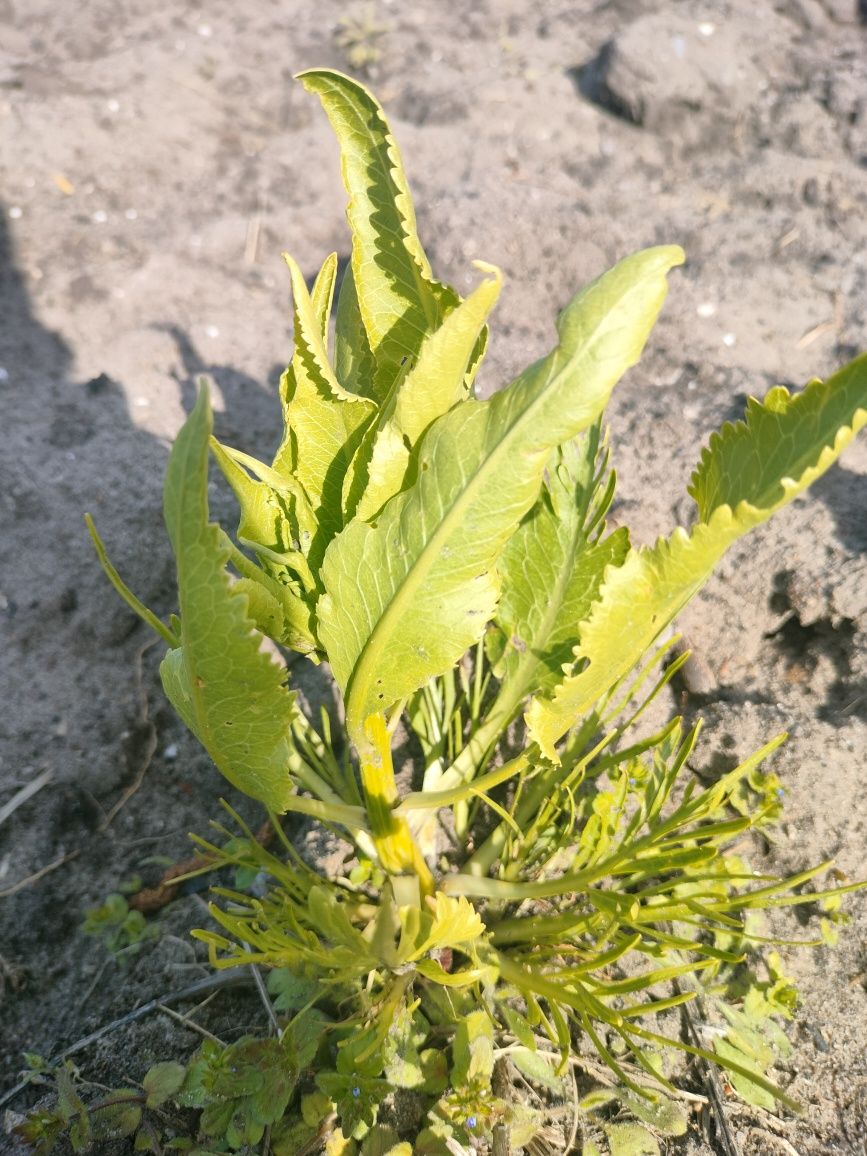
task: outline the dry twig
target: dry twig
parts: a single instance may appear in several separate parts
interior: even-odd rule
[[[6,898],[35,883],[50,873],[79,856],[80,848],[59,856],[56,860],[4,890],[0,890],[0,898]]]
[[[165,1005],[183,1002],[204,993],[234,986],[250,986],[250,977],[245,970],[237,973],[224,973],[208,977],[175,992],[166,994],[151,1000],[121,1017],[104,1025],[89,1035],[77,1041],[49,1061],[49,1066],[54,1066],[83,1050],[106,1036],[159,1010],[166,1010]],[[0,1110],[30,1085],[30,1080],[24,1080],[0,1097]]]
[[[13,795],[11,799],[0,808],[0,824],[6,821],[14,812],[47,784],[53,776],[53,770],[48,767]]]

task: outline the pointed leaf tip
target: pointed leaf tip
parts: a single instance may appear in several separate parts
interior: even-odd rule
[[[573,668],[549,698],[536,696],[525,717],[531,734],[546,756],[556,761],[555,744],[584,713],[634,668],[662,631],[709,578],[723,554],[734,541],[770,517],[829,468],[867,420],[867,355],[861,355],[826,381],[812,381],[794,396],[780,386],[772,389],[763,403],[751,399],[743,421],[727,424],[711,438],[694,473],[689,490],[697,504],[699,520],[689,533],[680,527],[653,547],[630,551],[621,567],[607,570],[600,595],[582,626]]]

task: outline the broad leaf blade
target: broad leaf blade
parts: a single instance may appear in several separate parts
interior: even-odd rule
[[[403,488],[409,468],[411,451],[429,426],[467,396],[467,380],[487,318],[497,299],[501,284],[501,273],[491,265],[478,264],[489,275],[467,299],[461,302],[423,342],[417,361],[406,374],[398,376],[394,392],[380,412],[379,426],[370,442],[363,442],[359,455],[367,451],[367,465],[358,468],[355,486],[364,485],[355,513],[356,518],[370,519],[387,500]]]
[[[291,568],[295,561],[300,561],[304,571],[303,554],[299,559],[300,543],[311,540],[316,528],[316,520],[303,490],[293,478],[284,476],[247,455],[222,445],[213,436],[210,441],[211,451],[225,478],[231,487],[239,504],[241,515],[238,528],[238,539],[278,566],[282,564]],[[252,470],[259,476],[251,477],[248,469]]]
[[[473,292],[447,316],[437,330],[427,337],[420,351],[418,359],[402,383],[395,397],[394,421],[411,445],[415,444],[431,423],[468,395],[467,380],[477,366],[479,342],[485,332],[485,324],[498,299],[502,284],[502,276],[499,268],[483,262],[475,262],[475,267],[486,276]]]
[[[348,267],[345,272],[338,296],[335,330],[334,363],[336,375],[347,390],[353,393],[370,397],[375,396],[374,385],[376,365],[361,315],[352,268]]]
[[[318,603],[319,631],[338,681],[347,693],[348,724],[358,733],[365,718],[412,693],[431,677],[447,670],[481,635],[496,606],[500,588],[494,566],[504,544],[537,497],[550,450],[595,422],[617,380],[638,358],[666,294],[666,271],[683,259],[678,247],[652,249],[628,258],[577,295],[558,320],[560,343],[548,357],[532,366],[509,387],[483,403],[469,399],[432,424],[419,447],[417,482],[386,505],[374,525],[354,520],[328,548],[321,573],[326,592]]]
[[[783,388],[772,389],[764,403],[750,401],[746,423],[726,427],[710,441],[690,486],[702,520],[688,533],[680,527],[653,547],[631,551],[623,565],[607,572],[600,597],[580,631],[580,642],[575,654],[576,670],[559,685],[551,699],[535,698],[526,716],[531,734],[548,757],[556,758],[554,743],[597,701],[637,664],[663,629],[704,584],[729,546],[739,537],[768,518],[830,467],[857,431],[867,423],[867,356],[862,355],[824,383],[816,380],[792,398]]]
[[[584,446],[568,443],[558,450],[549,468],[549,480],[539,500],[506,545],[497,567],[503,579],[503,591],[495,621],[505,639],[505,648],[495,670],[511,702],[515,704],[530,690],[553,690],[562,677],[564,664],[571,665],[578,640],[578,628],[596,600],[606,567],[623,563],[629,547],[628,533],[622,528],[603,541],[588,540],[587,516],[594,486],[595,461],[584,460],[596,440],[588,437]]]
[[[261,638],[248,617],[246,596],[231,589],[225,569],[230,550],[223,542],[219,528],[208,521],[207,468],[211,418],[207,389],[202,388],[195,408],[176,439],[167,468],[164,503],[165,519],[176,560],[180,611],[180,646],[167,652],[160,669],[165,691],[182,718],[203,744],[220,771],[234,786],[280,812],[292,790],[288,767],[291,751],[291,729],[297,713],[294,697],[284,686],[286,671],[260,650]]]
[[[376,367],[374,381],[355,380],[374,400],[383,401],[404,358],[415,359],[425,335],[438,327],[444,315],[458,304],[457,293],[433,280],[430,266],[417,236],[414,210],[399,151],[380,106],[368,91],[351,79],[331,70],[312,70],[299,75],[302,85],[318,95],[340,144],[343,178],[350,200],[347,213],[352,233],[352,276],[345,311],[338,310],[338,322],[353,323],[353,312],[357,304]],[[343,345],[343,334],[338,331],[338,344]]]
[[[313,539],[299,543],[313,567],[317,566],[328,543],[343,526],[342,496],[344,476],[349,468],[365,427],[375,412],[374,403],[343,390],[330,365],[322,328],[323,312],[312,300],[298,266],[287,256],[293,287],[295,330],[295,353],[290,370],[284,377],[284,419],[287,432],[274,460],[274,472],[294,479],[301,485],[315,514],[318,525]],[[319,296],[325,298],[324,287]]]
[[[265,634],[301,652],[310,652],[316,646],[312,628],[313,600],[308,592],[314,590],[315,582],[306,559],[298,547],[299,542],[312,540],[316,524],[305,495],[293,479],[283,479],[268,467],[244,454],[223,446],[213,437],[209,440],[211,451],[237,498],[241,512],[237,538],[258,554],[259,566],[232,545],[231,562],[248,585],[239,588],[249,595],[249,615]],[[275,629],[274,609],[269,603],[278,602],[280,629]],[[254,470],[259,476],[251,477],[246,468]],[[252,590],[256,584],[262,588],[258,595]]]
[[[761,511],[774,511],[820,476],[837,458],[867,420],[867,354],[862,354],[825,381],[814,380],[794,396],[783,387],[774,387],[761,402],[750,398],[744,420],[727,424],[711,438],[692,477],[688,491],[697,503],[699,521],[707,521],[714,510],[725,503],[734,509],[743,501]]]

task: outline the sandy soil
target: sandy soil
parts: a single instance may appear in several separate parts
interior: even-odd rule
[[[199,895],[187,894],[159,916],[161,938],[122,970],[78,930],[83,911],[134,874],[157,879],[161,861],[186,857],[188,830],[204,831],[226,786],[166,707],[156,676],[157,650],[99,573],[81,519],[90,509],[127,581],[161,614],[172,610],[172,569],[161,521],[160,490],[167,449],[203,371],[216,382],[223,439],[264,457],[277,441],[276,378],[290,351],[288,280],[278,254],[288,247],[310,275],[328,251],[348,252],[336,150],[318,104],[290,80],[303,66],[348,66],[334,36],[338,21],[354,8],[331,0],[149,0],[0,0],[0,404],[2,408],[0,610],[3,632],[0,807],[44,770],[51,781],[0,825],[0,1089],[14,1084],[24,1048],[51,1055],[127,1009],[204,973],[186,931],[206,918]],[[622,385],[610,413],[621,517],[646,541],[688,514],[683,488],[705,433],[777,381],[799,385],[867,346],[867,19],[860,0],[705,0],[666,4],[637,0],[479,0],[474,4],[381,1],[369,9],[384,29],[372,78],[400,137],[417,202],[421,235],[438,273],[466,290],[474,257],[501,263],[507,276],[483,383],[490,390],[550,344],[553,315],[575,289],[628,250],[676,240],[689,254],[644,362]],[[867,696],[867,443],[863,438],[812,492],[738,549],[682,622],[719,683],[706,709],[705,763],[725,766],[783,728],[793,736],[774,766],[787,785],[787,817],[767,866],[789,871],[830,856],[851,877],[865,874]],[[780,1125],[731,1108],[742,1153],[861,1153],[867,1152],[867,903],[855,899],[840,947],[785,957],[805,996],[786,1079],[809,1111]],[[114,1035],[79,1056],[91,1078],[116,1082],[197,1044],[193,1033],[161,1014]],[[219,997],[204,1018],[217,1035],[259,1026],[262,1010],[243,994]],[[106,827],[106,817],[141,774],[139,789]],[[16,886],[63,856],[75,857],[37,881]],[[231,502],[215,494],[215,510],[231,517]],[[706,1151],[694,1136],[681,1150]]]

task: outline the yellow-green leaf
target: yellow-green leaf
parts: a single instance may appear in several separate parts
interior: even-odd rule
[[[365,455],[368,463],[354,463],[357,473],[352,485],[360,494],[357,504],[351,503],[348,510],[359,518],[369,520],[387,500],[403,488],[407,477],[412,450],[431,423],[467,396],[467,378],[486,320],[498,297],[501,283],[500,271],[493,267],[477,262],[479,268],[489,275],[468,298],[455,308],[423,343],[416,363],[395,378],[395,388],[381,409],[373,437],[363,442],[358,455]]]
[[[485,932],[485,926],[481,918],[468,900],[461,896],[456,899],[438,891],[430,902],[433,910],[433,922],[424,941],[416,949],[416,958],[436,949],[459,947],[476,942]]]
[[[503,580],[503,593],[494,619],[503,636],[503,645],[495,670],[503,685],[503,697],[508,699],[509,712],[529,690],[553,690],[562,677],[564,664],[571,663],[578,640],[578,629],[595,601],[607,566],[622,564],[629,547],[628,534],[624,527],[600,542],[589,538],[588,516],[596,485],[595,472],[597,439],[589,433],[581,444],[573,442],[558,448],[548,468],[548,480],[540,498],[508,542],[497,566]]]
[[[180,646],[169,650],[160,667],[164,688],[173,705],[228,780],[275,811],[283,811],[292,789],[288,766],[293,749],[291,731],[298,712],[293,695],[285,688],[286,670],[260,649],[262,637],[253,627],[245,595],[231,586],[225,569],[230,553],[218,527],[208,521],[207,470],[211,417],[207,388],[203,386],[193,412],[181,430],[171,452],[166,475],[164,506],[166,523],[176,560],[180,611]]]
[[[379,103],[361,84],[331,70],[310,70],[299,75],[302,85],[319,96],[340,145],[343,179],[350,198],[347,214],[352,232],[352,281],[344,310],[338,309],[338,321],[354,326],[352,315],[357,305],[375,365],[374,380],[356,380],[355,384],[379,402],[385,399],[405,358],[416,359],[426,334],[435,330],[459,300],[455,291],[436,282],[417,235],[414,210],[399,151]],[[344,336],[338,328],[338,346],[344,343]]]
[[[633,254],[578,294],[559,318],[559,345],[489,401],[468,400],[434,422],[419,445],[416,483],[387,503],[372,525],[356,519],[331,543],[321,567],[325,593],[318,603],[319,635],[346,698],[349,730],[357,737],[367,716],[388,708],[452,666],[482,634],[500,595],[495,564],[506,542],[537,497],[550,451],[596,421],[616,381],[637,360],[666,294],[666,272],[683,259],[680,248],[666,247]]]
[[[652,547],[630,551],[623,565],[607,570],[600,597],[580,629],[574,667],[550,698],[535,698],[526,716],[531,734],[548,757],[556,759],[555,742],[597,701],[639,662],[662,630],[704,584],[729,546],[805,489],[833,463],[858,430],[867,423],[867,355],[862,355],[825,382],[814,381],[794,397],[780,386],[770,391],[763,404],[751,399],[744,422],[727,426],[712,438],[693,477],[690,490],[697,502],[699,521],[689,533],[681,528]]]
[[[312,566],[316,569],[329,541],[343,527],[343,483],[365,428],[375,412],[373,402],[349,392],[341,386],[329,362],[322,324],[322,303],[326,298],[327,283],[318,291],[319,309],[312,301],[299,267],[286,255],[293,286],[295,334],[295,355],[283,381],[285,436],[274,460],[274,472],[300,484],[315,515],[315,531],[310,541],[300,543]]]

